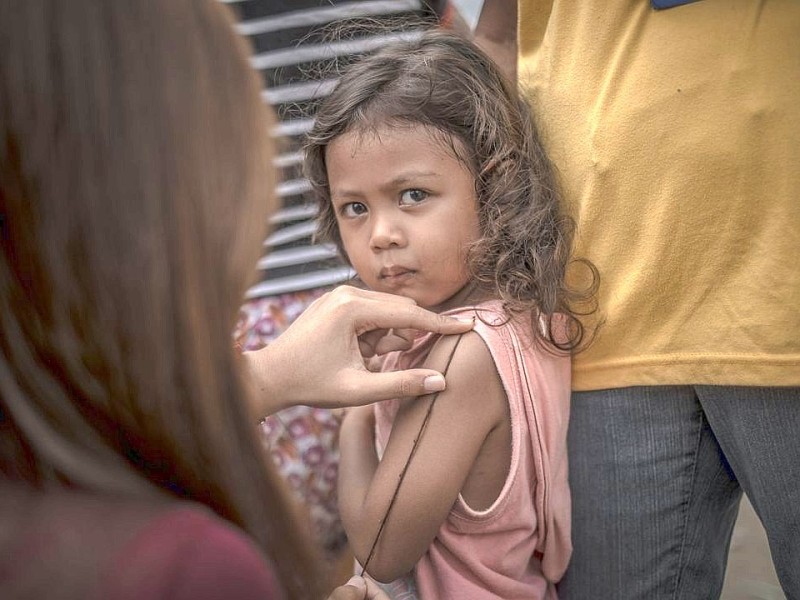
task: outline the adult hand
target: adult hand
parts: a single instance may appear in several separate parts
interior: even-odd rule
[[[365,356],[409,347],[413,337],[411,330],[421,330],[445,334],[458,334],[472,329],[472,322],[439,315],[418,307],[413,300],[398,296],[342,286],[318,299],[275,341],[261,350],[244,354],[257,387],[257,415],[262,416],[285,407],[300,404],[329,408],[362,405],[390,398],[425,394],[444,389],[444,377],[437,371],[422,368],[386,373],[371,373],[365,363]]]
[[[385,593],[371,580],[357,576],[353,576],[346,584],[335,589],[328,598],[327,600],[390,600],[389,596]]]

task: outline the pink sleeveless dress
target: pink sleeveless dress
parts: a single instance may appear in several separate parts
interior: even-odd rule
[[[511,419],[512,453],[510,469],[500,494],[491,507],[483,511],[472,510],[460,495],[431,545],[415,567],[412,579],[399,580],[388,586],[395,598],[448,599],[552,600],[556,598],[554,583],[563,575],[571,554],[570,527],[570,497],[568,483],[566,436],[569,414],[570,382],[570,358],[565,355],[552,355],[532,343],[530,321],[522,319],[509,321],[499,301],[491,301],[475,307],[459,309],[446,314],[477,316],[475,330],[485,342],[495,363],[508,399]],[[383,365],[384,371],[415,367],[422,364],[439,336],[427,333],[416,340],[412,349],[387,355]],[[398,399],[376,404],[376,443],[380,452],[385,448],[399,404]]]

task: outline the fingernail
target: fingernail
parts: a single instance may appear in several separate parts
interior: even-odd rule
[[[474,317],[464,318],[465,317],[460,317],[455,320],[457,320],[462,323],[475,325],[474,324],[475,321]]]
[[[355,575],[349,579],[345,585],[353,586],[360,590],[366,590],[366,583],[362,577]]]
[[[441,391],[445,389],[445,381],[443,375],[433,375],[425,378],[423,382],[423,386],[425,391],[432,392]]]

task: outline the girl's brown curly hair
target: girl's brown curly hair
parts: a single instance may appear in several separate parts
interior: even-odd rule
[[[473,43],[456,34],[433,29],[413,40],[393,42],[349,67],[330,96],[320,103],[305,148],[305,172],[313,187],[318,203],[318,237],[334,242],[346,259],[331,202],[325,162],[327,146],[337,137],[352,130],[368,130],[378,126],[419,124],[441,133],[458,159],[464,162],[474,175],[482,237],[469,248],[468,263],[475,282],[482,290],[499,296],[509,314],[530,313],[546,322],[545,332],[534,327],[533,338],[556,350],[571,351],[583,348],[589,337],[579,317],[594,313],[598,277],[596,268],[587,260],[571,258],[574,222],[562,212],[553,170],[540,140],[528,104],[507,81],[490,58]],[[566,280],[567,265],[577,262],[587,267],[589,285],[573,289]],[[561,313],[567,325],[565,333],[553,317]]]

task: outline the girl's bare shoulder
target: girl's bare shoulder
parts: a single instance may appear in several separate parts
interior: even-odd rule
[[[484,341],[477,332],[472,331],[458,336],[446,336],[439,339],[432,348],[424,364],[425,368],[432,368],[444,373],[448,388],[441,394],[443,400],[450,398],[455,404],[454,408],[460,411],[476,411],[497,420],[505,418],[507,401],[502,382],[489,349]]]

